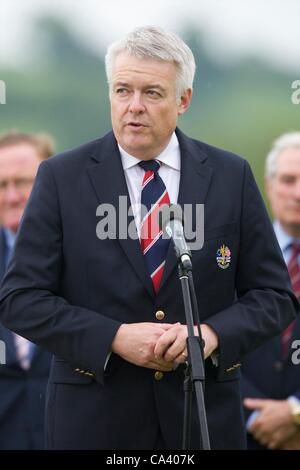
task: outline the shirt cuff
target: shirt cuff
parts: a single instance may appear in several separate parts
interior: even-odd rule
[[[246,422],[246,429],[249,430],[249,429],[252,425],[256,419],[260,414],[261,412],[258,410],[256,410],[252,412],[249,417],[247,421]]]
[[[211,354],[211,360],[214,366],[217,367],[219,366],[219,353],[215,351]]]
[[[300,401],[297,397],[292,395],[293,396],[289,396],[287,400],[291,402],[296,403],[299,407],[300,405]]]

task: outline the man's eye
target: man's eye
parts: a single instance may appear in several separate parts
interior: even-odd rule
[[[295,182],[295,178],[291,176],[292,177],[286,176],[282,176],[281,181],[282,183],[287,184],[294,184]]]
[[[153,97],[158,97],[161,95],[155,90],[149,90],[148,89],[147,94]]]
[[[127,91],[127,89],[123,88],[118,88],[117,90],[116,88],[116,93],[119,94],[125,94]]]

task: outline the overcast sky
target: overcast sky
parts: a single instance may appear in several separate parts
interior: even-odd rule
[[[131,0],[0,0],[0,63],[18,64],[34,50],[34,43],[30,43],[30,29],[36,17],[43,13],[48,13],[63,17],[76,34],[98,54],[102,54],[108,43],[120,37],[135,26],[150,24],[160,25],[179,33],[189,21],[204,34],[205,45],[217,56],[224,59],[254,54],[290,71],[300,72],[300,0]]]

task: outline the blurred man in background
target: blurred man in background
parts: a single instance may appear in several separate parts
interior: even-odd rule
[[[6,343],[6,364],[0,366],[0,449],[42,449],[44,445],[44,419],[45,391],[48,378],[50,362],[50,354],[36,346],[24,338],[10,331],[0,324],[0,339]],[[0,232],[0,279],[2,279],[12,252],[17,230],[26,204],[29,197],[34,179],[40,162],[50,156],[54,151],[51,139],[45,135],[35,135],[25,134],[15,131],[0,135],[0,221],[1,225]]]
[[[292,357],[294,350],[292,346],[294,340],[300,339],[300,318],[298,317],[282,334],[274,338],[252,353],[243,363],[243,393],[246,412],[248,435],[248,448],[254,448],[263,447],[272,449],[276,448],[285,449],[300,449],[300,366],[296,364]],[[299,301],[300,295],[300,270],[299,266],[300,258],[300,132],[294,132],[283,135],[275,141],[271,150],[266,159],[266,187],[267,193],[275,219],[274,226],[278,241],[288,268],[294,292]]]

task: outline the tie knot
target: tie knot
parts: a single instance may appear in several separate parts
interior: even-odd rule
[[[147,171],[152,171],[155,173],[159,170],[160,166],[160,163],[156,160],[151,160],[147,161],[142,161],[137,164],[146,172]]]

